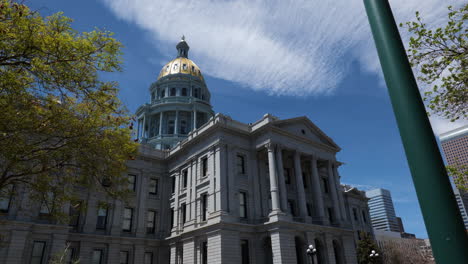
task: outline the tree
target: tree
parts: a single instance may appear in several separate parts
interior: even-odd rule
[[[118,90],[116,82],[104,82],[99,79],[99,72],[111,72],[120,70],[121,44],[113,38],[111,32],[96,29],[90,32],[79,33],[71,27],[72,20],[60,13],[44,18],[38,13],[30,10],[26,5],[6,0],[0,0],[0,110],[0,190],[15,189],[19,186],[30,189],[30,198],[44,203],[53,215],[64,202],[74,199],[75,188],[83,187],[106,191],[110,196],[121,197],[125,194],[121,187],[127,180],[122,174],[126,169],[126,161],[136,153],[137,143],[131,141],[132,120],[117,97]]]
[[[398,264],[402,263],[413,264],[434,264],[435,262],[433,261],[431,256],[426,254],[421,248],[422,244],[417,240],[413,241],[409,240],[408,242],[396,241],[386,241],[380,244],[380,250],[382,253],[383,264]]]
[[[433,29],[428,28],[421,18],[419,12],[416,12],[416,21],[411,21],[399,26],[404,27],[412,34],[409,43],[408,55],[411,65],[417,68],[418,79],[423,82],[433,86],[431,90],[426,92],[424,97],[430,112],[435,113],[453,121],[461,118],[466,119],[468,114],[468,28],[464,24],[468,17],[468,4],[464,4],[461,8],[455,9],[451,6],[448,7],[448,21],[446,25]]]
[[[371,237],[368,233],[364,232],[359,232],[361,238],[358,243],[357,248],[357,253],[358,263],[361,264],[378,264],[382,263],[380,254],[381,255],[378,251],[380,250]],[[380,256],[371,256],[371,254],[372,250],[376,250],[379,255]]]

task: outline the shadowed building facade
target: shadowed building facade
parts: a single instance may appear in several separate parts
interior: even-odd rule
[[[85,209],[77,211],[76,206],[65,206],[64,211],[72,216],[70,225],[57,225],[46,221],[42,216],[40,204],[32,204],[26,210],[27,194],[18,189],[18,194],[10,199],[1,216],[7,222],[0,227],[6,246],[0,249],[0,263],[43,263],[69,243],[71,250],[70,258],[80,258],[83,263],[149,263],[156,264],[259,263],[286,264],[307,263],[306,246],[313,243],[318,251],[315,263],[357,263],[355,248],[359,231],[372,232],[366,198],[363,192],[341,184],[338,169],[342,164],[335,157],[340,149],[337,144],[307,118],[303,117],[281,120],[269,114],[252,124],[244,124],[221,114],[214,114],[210,102],[210,95],[200,70],[188,57],[189,45],[182,39],[177,46],[177,58],[165,65],[150,90],[151,101],[137,109],[138,139],[142,144],[137,159],[128,162],[129,189],[134,193],[128,203],[111,200],[103,194],[82,190],[80,203]]]

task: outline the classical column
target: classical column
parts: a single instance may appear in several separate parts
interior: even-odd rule
[[[325,218],[324,202],[323,200],[322,191],[320,183],[320,178],[317,166],[317,159],[316,157],[312,157],[311,164],[312,180],[312,184],[314,199],[314,203],[316,210],[316,214],[322,222]]]
[[[332,195],[334,214],[335,212],[335,218],[336,220],[340,220],[341,218],[340,208],[338,194],[338,190],[335,179],[334,174],[332,168],[332,161],[329,160],[327,163],[328,171],[328,178],[330,182],[330,190]]]
[[[159,129],[159,136],[163,135],[162,134],[163,120],[163,112],[160,112],[160,116]]]
[[[175,197],[174,202],[174,209],[173,207],[174,213],[174,224],[173,229],[174,227],[177,231],[178,233],[180,221],[179,220],[179,178],[180,180],[179,173],[172,177],[175,177],[175,189],[174,193]]]
[[[189,219],[194,220],[192,221],[198,222],[197,215],[197,211],[196,182],[196,174],[194,169],[193,168],[193,161],[194,160],[190,161],[190,165],[187,169],[187,173],[189,178],[189,187],[191,190],[191,195],[190,193],[191,200],[190,202],[191,210]]]
[[[141,119],[138,119],[137,122],[137,139],[140,140],[141,138],[141,133],[140,135],[141,131]]]
[[[196,123],[197,125],[197,112],[195,108],[193,111],[193,117],[194,115],[193,120],[193,130],[195,130],[197,128]]]
[[[338,171],[337,172],[338,163],[334,163],[333,166],[333,175],[337,186],[339,202],[341,212],[341,216],[344,221],[346,218],[346,213],[344,203],[343,193],[340,182]]]
[[[146,129],[146,113],[143,117],[143,130],[142,128],[143,132],[143,136],[141,137],[146,138],[147,138]]]
[[[276,159],[278,163],[278,179],[279,183],[280,199],[281,209],[285,212],[287,212],[288,207],[287,206],[287,192],[285,180],[284,176],[283,159],[282,150],[281,146],[278,145],[276,151]]]
[[[299,211],[301,216],[304,217],[308,216],[307,211],[306,199],[305,194],[303,181],[302,174],[301,162],[300,153],[296,150],[294,157],[295,174],[296,178],[296,185],[298,196],[298,201]]]
[[[277,181],[276,170],[276,161],[274,151],[274,146],[270,143],[269,143],[265,146],[267,147],[268,155],[269,172],[270,182],[270,188],[272,204],[272,213],[281,211],[279,201],[278,185]]]
[[[179,132],[179,112],[177,109],[176,112],[174,126],[174,133],[176,136]]]

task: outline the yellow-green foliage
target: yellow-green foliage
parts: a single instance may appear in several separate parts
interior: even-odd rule
[[[89,32],[80,33],[71,28],[72,20],[59,13],[44,18],[36,12],[32,12],[27,6],[6,0],[0,0],[0,191],[12,184],[22,183],[33,190],[33,198],[43,199],[52,195],[51,209],[58,208],[65,201],[73,199],[73,189],[78,186],[103,188],[99,183],[104,179],[109,179],[112,185],[104,189],[111,195],[119,197],[125,193],[119,190],[126,179],[121,175],[126,169],[126,161],[135,155],[137,144],[131,141],[131,119],[117,97],[117,84],[113,82],[104,82],[99,79],[99,72],[120,71],[121,44],[113,38],[111,32],[96,30]]]
[[[399,25],[405,26],[412,35],[409,44],[408,55],[412,66],[417,66],[418,78],[421,81],[433,85],[432,90],[425,92],[425,100],[431,112],[435,113],[453,121],[460,119],[466,119],[468,116],[468,28],[465,23],[468,19],[468,4],[464,3],[459,9],[453,9],[450,5],[448,8],[448,23],[442,27],[432,29],[427,27],[420,16],[419,12],[416,12],[416,20]]]

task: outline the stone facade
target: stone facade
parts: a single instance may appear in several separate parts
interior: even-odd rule
[[[17,187],[16,194],[0,214],[2,241],[0,249],[0,263],[44,263],[68,244],[72,258],[79,258],[82,263],[108,263],[199,264],[211,263],[236,264],[242,263],[275,264],[310,263],[305,253],[307,245],[312,244],[317,248],[316,263],[324,264],[345,263],[350,264],[357,263],[355,248],[358,239],[357,231],[372,232],[366,198],[362,192],[341,185],[338,169],[341,164],[336,158],[339,147],[306,117],[281,120],[268,114],[253,124],[244,124],[221,114],[211,115],[211,106],[205,102],[205,108],[198,108],[198,99],[188,98],[181,104],[158,97],[161,91],[153,87],[155,94],[152,98],[154,103],[145,105],[138,110],[140,150],[138,158],[128,162],[128,176],[134,184],[129,186],[134,193],[128,203],[109,199],[103,194],[80,189],[79,211],[76,205],[64,207],[64,212],[73,216],[70,226],[54,224],[41,213],[40,205],[28,201],[28,193]],[[147,121],[155,114],[194,106],[202,111],[207,119],[197,122],[197,109],[192,115],[190,132],[181,135],[176,127],[170,135],[163,133],[166,128]],[[160,76],[164,81],[189,74],[178,72],[173,74],[161,72]],[[188,53],[188,46],[178,44],[178,54],[185,58]],[[200,71],[194,76],[203,81]],[[209,100],[209,93],[205,94],[204,100]],[[165,94],[172,87],[166,87]]]

